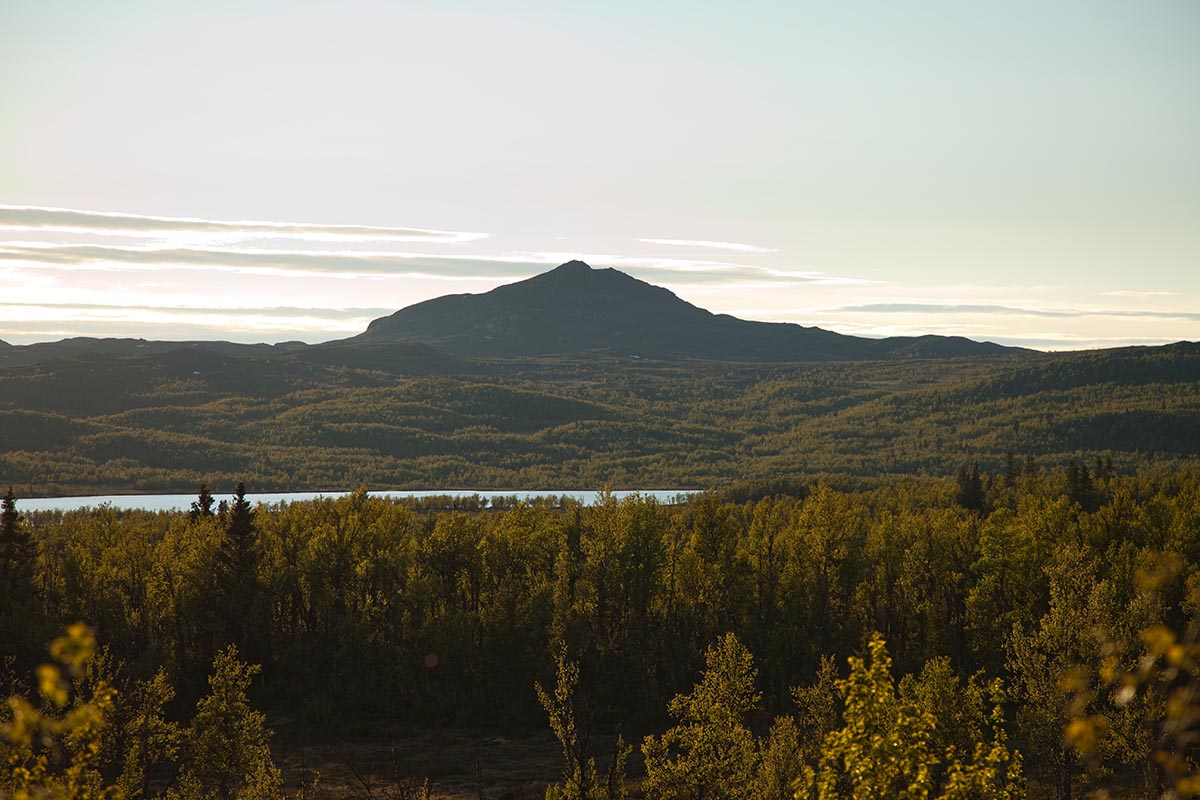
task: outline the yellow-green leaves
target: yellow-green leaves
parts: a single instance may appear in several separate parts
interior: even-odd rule
[[[964,762],[953,745],[938,745],[937,726],[943,722],[926,705],[896,690],[889,656],[883,638],[876,633],[869,642],[867,658],[849,658],[850,675],[836,684],[844,700],[842,726],[826,735],[816,764],[805,766],[796,785],[796,799],[801,800],[979,800],[1014,800],[1025,797],[1020,755],[1007,748],[1001,709],[1005,697],[998,681],[988,687],[993,705],[990,742],[977,741],[970,762]]]
[[[549,717],[551,727],[562,748],[563,756],[562,783],[547,787],[546,800],[625,800],[625,763],[631,749],[619,735],[610,771],[603,779],[598,775],[594,759],[587,753],[587,735],[581,736],[577,726],[577,688],[579,680],[579,666],[568,658],[566,647],[562,646],[556,656],[556,683],[553,692],[549,692],[538,682],[535,687],[539,700]]]
[[[100,745],[113,710],[115,691],[102,682],[95,684],[90,697],[74,696],[70,679],[79,676],[95,652],[95,639],[90,629],[81,624],[73,624],[52,644],[50,650],[57,663],[40,666],[37,672],[41,708],[21,696],[8,699],[8,718],[0,724],[0,795],[18,800],[118,800],[120,795],[116,787],[106,785],[99,771]]]
[[[668,709],[678,723],[660,737],[648,736],[643,744],[647,775],[643,788],[647,797],[664,800],[681,800],[704,797],[713,800],[751,800],[756,797],[753,786],[758,759],[757,743],[745,723],[745,717],[761,699],[755,689],[756,672],[751,655],[734,634],[725,634],[705,653],[706,669],[701,680],[690,693],[674,697]]]

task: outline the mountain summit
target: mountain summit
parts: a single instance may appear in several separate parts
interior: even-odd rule
[[[754,322],[715,314],[684,301],[665,288],[655,286],[612,268],[596,269],[575,259],[540,275],[479,294],[448,295],[419,303],[373,321],[357,341],[416,341],[457,356],[500,358],[593,352],[656,357],[682,357],[744,361],[788,361],[860,359],[992,354],[1007,348],[956,337],[899,337],[880,340],[849,336],[795,324]]]

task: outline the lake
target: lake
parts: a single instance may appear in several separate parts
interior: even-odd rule
[[[23,511],[68,511],[105,505],[121,509],[160,511],[186,511],[197,497],[196,493],[178,494],[107,495],[18,499],[18,510]],[[579,490],[432,490],[424,491],[382,490],[368,492],[370,496],[396,498],[460,497],[481,497],[489,500],[494,497],[515,497],[524,500],[540,497],[569,497],[588,505],[593,504],[600,492]],[[247,498],[252,504],[265,503],[270,504],[312,500],[321,497],[339,497],[352,493],[347,491],[335,492],[283,492],[247,494]],[[611,493],[619,499],[635,494],[654,498],[661,503],[673,503],[696,492],[682,490],[615,490]],[[217,501],[232,499],[229,494],[213,494]]]

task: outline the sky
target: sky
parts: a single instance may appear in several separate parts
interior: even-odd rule
[[[767,2],[494,0],[364,1],[3,0],[0,20],[0,340],[21,344],[79,335],[315,342],[355,335],[373,318],[442,294],[485,291],[576,258],[625,271],[715,312],[874,336],[939,333],[1047,350],[1200,340],[1200,5],[1196,0],[1088,0]]]

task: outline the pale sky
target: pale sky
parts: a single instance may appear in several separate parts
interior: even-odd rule
[[[562,0],[397,2],[229,2],[1,0],[0,19],[0,339],[17,344],[83,335],[315,342],[359,333],[372,318],[440,294],[483,291],[575,257],[626,271],[710,310],[872,336],[935,332],[1050,349],[1200,340],[1200,3],[1195,0],[1042,0],[907,2],[566,2]]]

